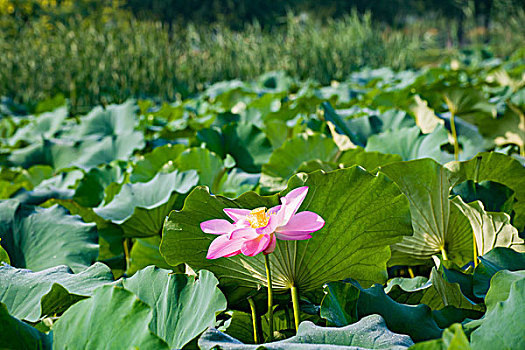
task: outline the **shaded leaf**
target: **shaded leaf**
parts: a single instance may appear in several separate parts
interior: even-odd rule
[[[461,197],[465,203],[470,203],[477,200],[481,201],[486,211],[493,212],[504,212],[510,215],[511,214],[514,201],[514,191],[504,185],[495,182],[489,181],[475,182],[471,180],[468,180],[457,185],[453,188],[452,193]]]
[[[52,339],[51,335],[47,335],[30,326],[10,315],[6,307],[3,303],[0,303],[0,342],[2,349],[25,350],[52,350]]]
[[[270,142],[264,133],[254,125],[249,123],[231,123],[224,127],[223,132],[225,144],[225,148],[230,155],[234,158],[238,167],[250,173],[260,172],[263,164],[267,163],[273,150]]]
[[[476,296],[483,298],[489,289],[490,281],[493,275],[502,270],[516,271],[519,270],[525,270],[525,254],[517,252],[508,248],[497,247],[484,255],[479,257],[480,262],[474,271],[473,286],[473,291]]]
[[[339,327],[351,324],[358,321],[357,310],[357,303],[359,298],[360,292],[354,285],[347,283],[328,283],[324,288],[325,295],[321,303],[320,316],[328,321],[330,325],[334,325]]]

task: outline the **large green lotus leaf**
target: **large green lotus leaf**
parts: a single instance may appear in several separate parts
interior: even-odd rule
[[[153,237],[141,238],[137,238],[134,242],[130,252],[129,261],[129,265],[126,273],[130,276],[139,270],[147,266],[152,265],[167,269],[173,268],[164,260],[159,251],[159,247],[161,240],[160,236],[151,236]]]
[[[53,326],[53,348],[58,349],[128,349],[136,348],[149,350],[169,349],[167,344],[149,329],[149,325],[153,317],[153,310],[149,305],[140,300],[131,292],[118,286],[102,286],[95,291],[92,297],[77,303],[68,309]]]
[[[94,135],[108,136],[109,135],[120,135],[132,133],[138,124],[138,119],[136,116],[137,107],[134,101],[130,100],[120,105],[110,105],[105,108],[101,107],[96,107],[90,111],[87,115],[80,118],[80,124],[70,129],[66,134],[67,137],[71,137],[79,139]]]
[[[215,126],[213,127],[199,130],[196,135],[196,140],[200,146],[204,145],[208,149],[223,158],[227,155],[227,151],[223,135],[220,128]]]
[[[127,160],[133,153],[137,149],[141,149],[145,146],[143,132],[131,132],[133,133],[107,136],[99,139],[88,139],[80,143],[77,153],[78,158],[74,159],[68,163],[57,164],[54,168],[64,168],[70,166],[77,166],[83,169],[89,169],[99,165],[109,163],[115,160]],[[67,146],[58,148],[55,152],[63,154],[59,152],[68,152],[65,150],[71,148]]]
[[[404,237],[402,242],[392,246],[392,258],[389,265],[414,265],[428,263],[433,255],[445,252],[448,258],[460,265],[464,264],[472,260],[473,241],[472,232],[469,221],[449,199],[449,192],[457,181],[453,174],[431,159],[424,159],[413,161],[394,163],[381,167],[381,171],[393,180],[410,200],[414,236]]]
[[[470,350],[471,348],[467,337],[464,332],[461,324],[455,323],[448,328],[444,330],[443,334],[441,339],[436,339],[418,343],[410,347],[411,350]]]
[[[226,309],[226,299],[218,287],[218,281],[210,271],[200,271],[197,277],[180,274],[173,274],[169,271],[155,267],[148,267],[139,271],[132,277],[122,281],[123,287],[132,292],[153,308],[153,317],[149,328],[167,342],[172,350],[181,348],[209,327],[214,326],[216,320],[215,315]]]
[[[492,152],[485,152],[480,154],[471,160],[463,162],[451,162],[445,166],[460,177],[460,181],[470,180],[479,181],[489,180],[503,184],[511,189],[515,192],[515,201],[513,207],[515,212],[515,216],[512,223],[520,232],[525,226],[525,169],[518,160],[500,153]]]
[[[495,274],[492,278],[490,282],[490,287],[487,293],[485,298],[485,302],[487,309],[491,309],[496,306],[497,303],[504,301],[508,298],[512,284],[517,281],[525,279],[525,270],[515,271],[501,270]]]
[[[330,315],[334,315],[326,307],[350,310],[357,307],[357,317],[360,318],[370,315],[376,314],[381,315],[384,319],[388,328],[394,332],[409,335],[415,342],[437,338],[441,335],[441,330],[433,318],[431,310],[428,306],[420,304],[418,305],[408,305],[397,303],[385,294],[382,286],[377,284],[368,289],[364,289],[355,282],[331,282],[334,294],[339,292],[344,294],[336,296],[339,303],[330,302],[327,306],[325,300],[333,301],[335,299],[325,297],[321,305],[321,314]],[[350,285],[359,292],[357,300],[355,298],[355,291],[349,292],[352,289],[348,286],[334,286],[338,284]],[[335,318],[328,321],[334,322]],[[340,317],[338,320],[343,321]]]
[[[198,345],[202,350],[221,349],[257,349],[262,348],[280,350],[296,350],[294,349],[319,350],[330,349],[339,350],[391,349],[394,350],[406,349],[413,344],[412,340],[407,336],[394,333],[389,330],[385,324],[384,320],[378,315],[372,315],[362,319],[356,323],[341,328],[317,326],[311,322],[307,321],[300,323],[296,336],[285,340],[257,345],[247,345],[225,334],[214,329],[210,329],[203,334],[199,340]]]
[[[186,146],[182,144],[173,145],[169,144],[154,149],[151,153],[148,153],[139,158],[134,167],[129,180],[133,183],[138,182],[148,182],[164,168],[170,168],[170,161],[173,163],[186,148]]]
[[[270,142],[264,133],[254,125],[250,123],[240,122],[242,123],[233,123],[226,125],[223,129],[224,142],[227,153],[231,154],[235,160],[238,167],[247,172],[252,173],[260,172],[263,164],[267,163],[273,150]]]
[[[479,257],[480,262],[474,271],[473,280],[473,289],[474,295],[481,298],[484,297],[489,289],[491,279],[498,271],[505,270],[514,271],[525,270],[525,253],[520,253],[508,248],[496,247],[485,255]]]
[[[366,110],[363,117],[356,117],[344,121],[328,103],[323,103],[322,106],[324,110],[324,116],[326,120],[331,122],[336,126],[337,131],[349,137],[354,144],[364,147],[367,143],[368,139],[374,135],[390,130],[397,130],[403,128],[409,128],[416,125],[414,121],[406,112],[394,109],[391,109],[379,114],[374,111]],[[350,112],[355,115],[355,113]]]
[[[159,173],[150,181],[146,183],[128,183],[123,185],[119,193],[107,204],[94,209],[94,212],[105,220],[109,220],[116,224],[120,225],[124,231],[124,235],[128,237],[145,237],[157,235],[161,232],[165,217],[185,198],[182,195],[188,192],[191,188],[197,184],[199,178],[195,170],[184,172],[174,171],[170,173]]]
[[[63,145],[60,144],[55,141],[45,139],[41,141],[33,143],[26,147],[18,149],[12,151],[8,157],[8,161],[13,165],[28,168],[35,165],[48,165],[56,169],[62,166],[70,164],[71,162],[79,157],[78,146],[76,148],[73,142],[68,142]],[[69,150],[66,152],[66,147]]]
[[[523,311],[523,305],[525,305],[525,277],[511,284],[510,292],[506,300],[496,303],[490,307],[482,320],[481,324],[471,335],[471,344],[474,349],[521,349],[525,348],[525,315]]]
[[[323,102],[322,107],[324,111],[324,117],[327,122],[331,122],[336,128],[338,132],[348,137],[351,142],[363,146],[366,144],[366,136],[359,135],[357,128],[350,128],[347,124],[337,113],[330,104],[329,102]]]
[[[9,157],[10,162],[27,168],[32,165],[41,164],[49,165],[56,169],[77,166],[84,169],[89,169],[101,164],[108,163],[116,159],[128,159],[135,149],[140,149],[144,147],[144,137],[142,133],[134,130],[138,122],[134,112],[136,108],[131,101],[121,105],[112,105],[105,109],[98,107],[86,116],[80,119],[80,124],[72,126],[62,132],[58,139],[44,138],[40,137],[39,141],[25,148],[14,151]]]
[[[406,112],[396,109],[390,109],[381,113],[373,111],[367,116],[349,119],[347,123],[352,130],[356,131],[361,135],[363,139],[368,139],[366,145],[370,137],[391,130],[398,130],[415,126],[414,120]]]
[[[33,327],[25,323],[10,315],[5,305],[0,302],[0,346],[2,349],[23,350],[52,350],[52,339],[51,335],[47,335],[39,331]]]
[[[20,205],[19,201],[13,200],[0,200],[0,240],[5,239],[1,244],[5,247],[8,242],[7,242],[5,237],[7,233],[12,231],[15,220],[15,215]]]
[[[74,166],[87,170],[102,164],[108,163],[114,160],[127,160],[136,149],[142,149],[144,146],[144,138],[142,132],[135,132],[125,135],[113,135],[97,138],[90,138],[81,140],[55,139],[47,139],[24,148],[13,151],[8,158],[11,163],[26,168],[35,165],[47,165],[51,166],[55,169],[62,169]]]
[[[74,195],[74,191],[73,189],[83,176],[83,172],[79,170],[72,170],[60,173],[48,179],[44,180],[30,191],[23,189],[19,191],[11,197],[26,205],[39,205],[51,199],[71,199]]]
[[[197,171],[199,178],[199,184],[208,186],[213,190],[218,187],[220,181],[226,169],[225,168],[222,159],[212,152],[205,148],[190,148],[182,152],[175,163],[175,167],[180,171],[185,171],[193,169]]]
[[[76,272],[80,271],[91,265],[96,259],[98,255],[98,236],[95,224],[86,224],[77,216],[69,215],[66,209],[57,205],[47,208],[34,207],[21,205],[11,218],[12,222],[9,229],[0,231],[0,236],[4,247],[8,253],[13,266],[38,271],[60,265],[66,265],[70,267]],[[3,212],[3,205],[0,209]],[[8,212],[12,207],[7,209]]]
[[[52,111],[41,114],[35,117],[29,117],[29,123],[17,130],[8,140],[9,145],[15,145],[21,141],[28,143],[32,143],[40,140],[43,138],[49,138],[54,136],[61,128],[68,115],[68,111],[66,106],[63,106]]]
[[[451,160],[451,156],[441,151],[441,146],[448,143],[448,135],[443,126],[440,125],[435,128],[433,132],[429,134],[422,134],[418,126],[406,128],[390,130],[370,137],[365,148],[366,152],[377,152],[395,154],[400,155],[404,160],[408,160],[424,158],[431,158],[442,163]]]
[[[22,184],[23,187],[28,190],[32,190],[44,181],[53,177],[54,173],[53,169],[49,166],[36,165],[28,169],[22,169],[19,175],[16,177],[15,182]]]
[[[313,290],[330,281],[353,277],[366,285],[386,281],[386,263],[390,256],[389,245],[400,241],[401,236],[411,234],[408,203],[395,184],[382,175],[375,176],[355,166],[327,173],[319,171],[309,174],[301,173],[291,179],[287,191],[300,186],[309,186],[309,192],[299,211],[310,210],[322,216],[326,223],[323,229],[313,234],[313,238],[306,241],[278,241],[275,252],[269,255],[273,271],[274,290],[281,292],[295,286],[301,291]],[[183,262],[195,269],[208,269],[217,275],[223,287],[231,291],[240,288],[255,288],[266,283],[263,255],[248,257],[242,255],[214,260],[205,259],[209,245],[215,236],[203,233],[199,226],[201,222],[215,218],[226,218],[223,208],[242,208],[271,207],[279,204],[278,196],[261,197],[250,191],[234,200],[219,196],[211,196],[206,188],[198,187],[187,198],[182,211],[172,211],[165,225],[160,251],[170,265],[176,265]],[[230,291],[227,296],[232,299]]]
[[[462,212],[469,220],[475,236],[478,254],[483,255],[487,253],[495,247],[504,247],[511,248],[520,252],[525,252],[525,241],[519,237],[517,229],[510,224],[510,217],[507,213],[490,212],[486,212],[482,202],[477,201],[467,204],[459,197],[455,197],[452,201]]]
[[[66,301],[62,305],[69,306],[67,302],[68,295],[59,290],[52,290],[52,286],[56,283],[63,288],[70,294],[74,294],[84,296],[90,296],[94,289],[104,284],[113,282],[113,276],[109,268],[105,265],[101,263],[96,263],[80,273],[75,274],[66,266],[59,266],[38,272],[33,272],[29,270],[19,269],[9,266],[0,266],[0,301],[5,304],[10,313],[17,318],[29,321],[34,322],[45,316],[52,316],[41,309],[41,299],[45,296],[48,303],[52,301],[60,303]]]
[[[481,201],[486,211],[495,212],[504,212],[511,215],[515,198],[514,191],[502,184],[495,182],[489,181],[475,182],[471,180],[468,180],[457,185],[452,189],[452,193],[461,197],[465,203],[470,203],[477,200]]]
[[[284,142],[282,146],[273,152],[267,164],[262,165],[262,172],[260,182],[264,191],[269,192],[276,192],[284,189],[289,178],[294,174],[303,162],[314,160],[329,161],[333,161],[338,151],[337,147],[333,140],[321,134],[308,135],[306,134],[301,134]]]

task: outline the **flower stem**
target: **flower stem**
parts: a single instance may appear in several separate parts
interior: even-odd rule
[[[475,268],[478,264],[478,255],[477,242],[475,233],[473,231],[473,254],[474,260],[473,258],[474,266]]]
[[[523,126],[525,126],[525,114],[515,105],[509,101],[507,101],[508,106],[519,116],[519,125],[523,131]],[[522,141],[522,143],[519,147],[520,154],[521,156],[525,156],[525,146]]]
[[[123,247],[125,259],[125,264],[126,266],[125,268],[127,272],[127,270],[129,266],[130,254],[130,240],[132,240],[128,238],[124,238],[123,243]]]
[[[253,331],[254,337],[254,341],[256,344],[260,344],[262,339],[260,325],[259,320],[260,322],[259,317],[257,313],[255,302],[251,296],[250,297],[249,295],[248,300],[250,306],[252,317]]]
[[[475,268],[478,264],[478,254],[476,236],[476,235],[473,229],[472,233],[473,239],[473,258],[474,266]],[[476,165],[474,175],[474,189],[478,182],[479,176],[479,171],[482,159],[483,158],[479,155],[476,159]]]
[[[455,124],[455,118],[454,113],[451,113],[451,117],[450,118],[452,135],[454,140],[454,157],[457,162],[459,159],[459,146],[456,129]]]
[[[265,260],[265,265],[267,278],[268,290],[268,312],[269,332],[269,336],[268,341],[271,341],[273,338],[274,329],[273,314],[273,296],[272,283],[270,263],[269,259],[269,255],[265,254],[264,256]]]
[[[295,325],[296,330],[297,332],[300,322],[300,310],[299,297],[297,287],[293,286],[291,288],[291,292],[293,308]]]

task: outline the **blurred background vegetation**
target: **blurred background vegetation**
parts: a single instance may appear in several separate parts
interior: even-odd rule
[[[0,0],[0,95],[30,106],[50,97],[62,95],[70,100],[72,113],[88,111],[93,105],[122,102],[131,96],[175,100],[202,90],[207,84],[228,79],[251,79],[267,71],[282,70],[296,78],[311,79],[327,85],[334,80],[344,80],[351,72],[366,66],[371,67],[389,66],[395,69],[410,69],[439,63],[452,57],[469,55],[469,59],[493,57],[525,56],[525,0],[329,0],[325,1],[303,0],[264,1],[255,0]]]

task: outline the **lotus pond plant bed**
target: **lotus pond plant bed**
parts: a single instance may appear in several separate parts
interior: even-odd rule
[[[462,63],[416,71],[394,72],[387,68],[357,71],[345,80],[325,87],[310,81],[299,82],[279,72],[268,73],[253,82],[229,81],[212,85],[196,97],[170,103],[133,99],[123,104],[96,107],[86,115],[71,115],[60,98],[40,103],[34,115],[3,97],[0,112],[0,349],[525,349],[525,79],[525,62],[517,59],[505,62],[491,60],[469,66]]]

